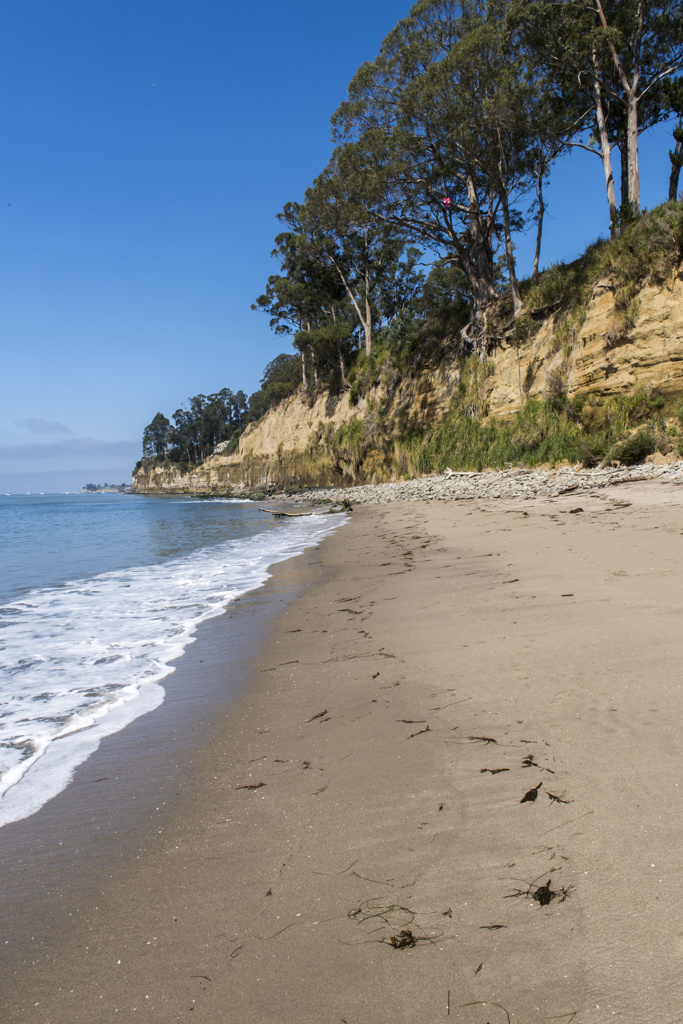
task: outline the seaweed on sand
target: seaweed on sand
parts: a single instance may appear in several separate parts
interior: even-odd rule
[[[575,887],[571,885],[554,890],[551,885],[553,879],[549,878],[545,884],[534,888],[536,882],[532,882],[525,890],[516,889],[513,893],[508,894],[503,898],[515,898],[519,897],[530,898],[537,902],[542,906],[547,906],[556,898],[561,904],[567,899]]]
[[[413,923],[417,913],[408,908],[391,902],[381,897],[375,897],[362,903],[356,908],[348,913],[348,918],[360,924],[377,922],[376,926],[370,928],[370,934],[390,929],[390,934],[385,934],[377,938],[369,938],[360,942],[378,942],[389,945],[396,949],[412,948],[420,943],[431,943],[443,937],[443,933],[433,935],[419,934],[420,929]],[[344,943],[346,945],[356,945],[360,943]]]

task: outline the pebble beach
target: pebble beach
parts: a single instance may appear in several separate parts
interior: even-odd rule
[[[626,483],[653,480],[683,484],[683,460],[660,464],[646,463],[630,467],[582,469],[577,467],[558,469],[532,469],[522,468],[476,472],[458,472],[447,470],[444,474],[427,476],[399,482],[351,486],[343,488],[322,488],[300,491],[293,500],[298,504],[315,503],[337,503],[346,499],[356,504],[383,504],[402,501],[484,499],[554,497],[569,493],[613,486]]]

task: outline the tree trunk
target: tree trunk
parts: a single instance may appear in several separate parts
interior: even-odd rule
[[[611,151],[602,101],[598,72],[597,52],[593,50],[593,64],[596,73],[594,77],[593,85],[595,101],[595,110],[598,129],[602,163],[606,186],[608,204],[610,216],[610,235],[612,239],[619,236],[618,216],[611,157]]]
[[[535,284],[538,281],[542,234],[545,206],[543,196],[543,171],[539,170],[537,177],[538,220],[537,232],[532,274],[532,280]]]
[[[346,371],[345,362],[341,346],[338,351],[339,355],[340,370],[342,383],[345,387],[347,384]]]
[[[634,93],[629,91],[628,97],[627,120],[627,150],[628,172],[628,198],[633,214],[639,216],[641,211],[640,200],[638,129],[638,102]]]
[[[678,182],[681,172],[681,165],[672,161],[671,174],[669,177],[669,203],[675,203],[678,198]],[[680,157],[681,155],[681,143],[678,141],[674,155]]]
[[[643,34],[644,2],[640,1],[637,8],[638,24],[635,34],[630,41],[629,51],[632,62],[631,80],[630,82],[613,42],[609,40],[608,44],[611,51],[615,69],[620,81],[626,108],[626,129],[627,141],[626,150],[628,170],[628,193],[627,197],[631,212],[638,217],[641,211],[640,201],[638,137],[638,89],[640,57]],[[608,31],[608,23],[600,0],[596,0],[596,12],[604,29]],[[597,56],[593,50],[593,63],[597,68]]]
[[[369,268],[366,261],[365,274],[365,341],[366,355],[369,356],[372,348],[372,314],[370,302]]]
[[[372,333],[371,312],[369,300],[368,285],[368,272],[367,267],[365,276],[366,282],[366,317],[363,316],[355,296],[353,293],[339,264],[330,255],[330,260],[337,271],[344,286],[346,292],[356,311],[364,335],[366,352],[369,355],[371,351],[372,343]]]
[[[524,394],[522,382],[521,371],[520,342],[518,342],[516,347],[516,351],[518,368],[518,376],[520,396],[520,405],[523,406],[524,404]]]
[[[468,274],[473,290],[475,312],[484,309],[497,295],[494,282],[493,257],[491,246],[481,223],[481,214],[479,202],[473,182],[471,177],[468,182],[469,218],[469,232],[472,245],[473,264],[471,268],[473,273]]]
[[[305,356],[304,349],[302,348],[300,353],[301,357],[302,371],[302,382],[304,391],[308,390],[307,389],[307,384],[306,371]]]
[[[505,240],[506,256],[515,320],[520,313],[523,305],[520,293],[516,272],[513,246],[511,234],[508,195],[506,187],[503,184],[500,196],[503,210],[504,232]]]
[[[619,133],[619,140],[618,147],[620,155],[621,172],[620,175],[620,197],[622,206],[628,199],[628,143],[625,130]]]
[[[683,164],[683,138],[677,139],[675,149],[669,153],[672,165],[669,183],[669,193],[668,197],[669,201],[676,201],[678,196],[678,187],[680,171]],[[681,133],[683,136],[683,128],[678,126]]]

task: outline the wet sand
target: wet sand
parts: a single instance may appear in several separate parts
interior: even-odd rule
[[[101,904],[111,886],[123,884],[131,865],[152,854],[175,823],[182,807],[192,800],[200,778],[195,769],[238,695],[249,686],[249,661],[260,647],[267,626],[287,602],[295,601],[314,569],[300,558],[274,564],[268,584],[232,602],[225,614],[200,624],[195,640],[175,664],[176,671],[164,680],[166,697],[161,707],[139,718],[122,731],[105,737],[96,753],[78,767],[70,785],[34,815],[0,828],[0,919],[3,923],[0,950],[0,1021],[10,985],[16,983],[18,992],[26,991],[26,967],[45,969],[66,941],[78,941],[81,920]]]
[[[160,831],[133,856],[104,858],[97,906],[88,901],[47,953],[3,969],[3,1020],[55,1024],[127,1020],[233,1022],[237,1024],[371,1024],[392,1021],[538,1022],[545,1019],[644,1024],[679,1021],[680,958],[683,951],[681,745],[682,726],[683,494],[674,484],[642,483],[549,500],[426,502],[364,507],[319,549],[296,560],[310,584],[269,626],[267,641],[250,669],[251,682],[241,697],[205,731],[186,768],[185,788],[169,802]]]

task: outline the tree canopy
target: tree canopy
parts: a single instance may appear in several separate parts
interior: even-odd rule
[[[290,227],[289,244],[319,272],[336,271],[351,308],[345,318],[357,326],[357,345],[370,354],[374,333],[406,307],[405,302],[383,305],[378,298],[399,281],[413,310],[425,277],[410,276],[418,263],[457,266],[468,284],[470,316],[460,335],[465,348],[485,346],[486,308],[508,289],[515,317],[523,311],[515,246],[520,233],[535,224],[536,242],[531,275],[538,276],[546,205],[543,188],[558,157],[572,147],[582,147],[601,158],[608,206],[606,226],[615,237],[621,226],[640,214],[639,138],[644,131],[675,113],[683,59],[683,12],[675,0],[419,0],[383,41],[375,59],[360,66],[348,87],[348,96],[332,116],[333,140],[338,144],[328,165],[305,192],[304,203],[290,202],[279,216]],[[323,305],[309,270],[305,331],[321,330]],[[682,129],[679,125],[671,158],[673,168],[669,194],[677,188]],[[622,173],[617,187],[612,160],[615,147],[620,154]],[[303,318],[294,332],[295,344],[303,354]],[[282,260],[282,276],[292,281],[292,267]]]
[[[640,153],[646,130],[666,120],[673,135],[668,164],[662,167],[662,200],[676,201],[683,158],[683,8],[678,0],[418,0],[383,40],[377,56],[359,67],[331,119],[333,150],[325,167],[281,212],[272,255],[279,266],[251,307],[268,314],[274,334],[290,336],[293,351],[280,354],[266,366],[259,390],[250,396],[228,389],[192,398],[169,419],[159,412],[144,430],[144,457],[198,462],[222,442],[234,443],[245,426],[293,392],[349,389],[355,366],[372,359],[376,346],[392,346],[435,325],[444,344],[449,337],[463,353],[487,353],[490,305],[505,303],[513,322],[525,311],[525,279],[538,280],[547,207],[545,187],[560,156],[576,147],[597,155],[602,166],[595,185],[607,198],[603,230],[614,238],[641,214]],[[518,267],[518,241],[525,230],[536,234],[531,266]]]

